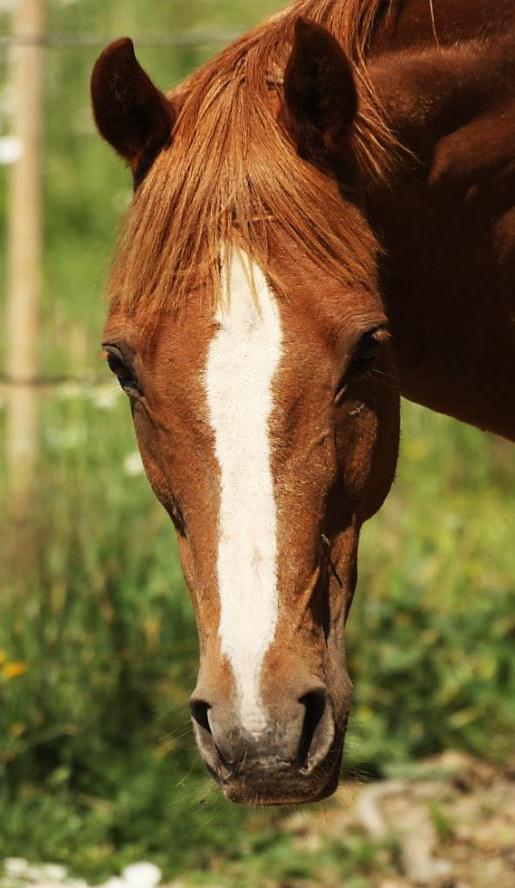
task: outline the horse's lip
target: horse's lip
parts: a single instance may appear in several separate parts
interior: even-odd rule
[[[306,775],[290,762],[275,761],[261,771],[245,775],[244,780],[237,777],[226,777],[209,769],[222,789],[226,798],[233,803],[248,806],[288,806],[320,802],[334,794],[338,786],[343,748],[344,729],[338,731],[330,751],[325,761],[310,775]],[[267,776],[271,782],[270,788],[266,786]],[[331,768],[327,768],[327,761],[333,762]]]
[[[221,784],[225,796],[230,802],[245,806],[290,806],[317,803],[331,796],[336,791],[339,781],[340,761],[331,774],[320,786],[312,781],[304,785],[298,781],[290,788],[286,785],[282,787],[276,786],[269,792],[264,791],[263,783],[257,788],[246,782],[241,784],[234,781],[229,781]]]

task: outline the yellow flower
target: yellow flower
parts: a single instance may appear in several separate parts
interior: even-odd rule
[[[25,725],[21,723],[15,723],[11,725],[11,731],[12,735],[16,737],[20,737],[25,731]]]
[[[2,674],[4,678],[8,680],[13,679],[19,677],[23,675],[27,672],[27,667],[25,663],[20,661],[12,661],[4,664],[2,668]]]

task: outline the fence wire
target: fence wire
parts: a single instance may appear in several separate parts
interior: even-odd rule
[[[72,385],[77,387],[87,389],[104,387],[109,380],[107,373],[102,377],[87,373],[82,375],[78,374],[39,375],[34,377],[18,378],[6,373],[0,373],[0,389],[7,387],[11,387],[17,389],[24,389],[28,388],[38,390],[63,388]]]
[[[162,34],[148,34],[137,38],[137,47],[149,49],[170,48],[188,48],[197,49],[213,46],[222,46],[236,39],[242,32],[237,30],[207,30],[205,31],[190,31]],[[0,48],[6,48],[20,46],[32,47],[37,46],[48,49],[79,48],[102,48],[120,35],[105,35],[82,33],[72,35],[63,33],[40,36],[36,35],[17,35],[0,36]]]

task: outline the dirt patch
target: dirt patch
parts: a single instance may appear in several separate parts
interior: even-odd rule
[[[295,814],[286,821],[285,828],[296,836],[300,847],[321,848],[328,839],[336,841],[350,832],[367,836],[378,851],[373,857],[367,879],[370,888],[495,888],[515,888],[515,773],[486,764],[461,753],[449,752],[440,757],[397,769],[392,779],[364,787],[346,783],[339,789],[334,805],[324,810]]]

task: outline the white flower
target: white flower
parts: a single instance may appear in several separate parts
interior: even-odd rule
[[[58,864],[46,864],[40,868],[41,875],[51,882],[60,883],[64,882],[67,875],[67,871],[65,867]]]
[[[104,386],[99,387],[94,393],[92,398],[93,402],[99,409],[106,410],[110,410],[114,408],[121,394],[121,390],[118,385],[119,384],[113,382]]]
[[[0,165],[10,165],[18,161],[21,157],[23,153],[23,145],[20,139],[14,136],[5,136],[0,138]]]
[[[162,875],[160,869],[152,863],[137,863],[125,868],[122,874],[125,884],[125,888],[156,888],[160,884]]]
[[[124,472],[129,477],[137,477],[144,474],[144,466],[139,452],[135,451],[127,456],[124,462]]]
[[[14,877],[19,877],[25,875],[30,866],[27,860],[20,858],[7,858],[4,863],[4,870],[6,875]]]

